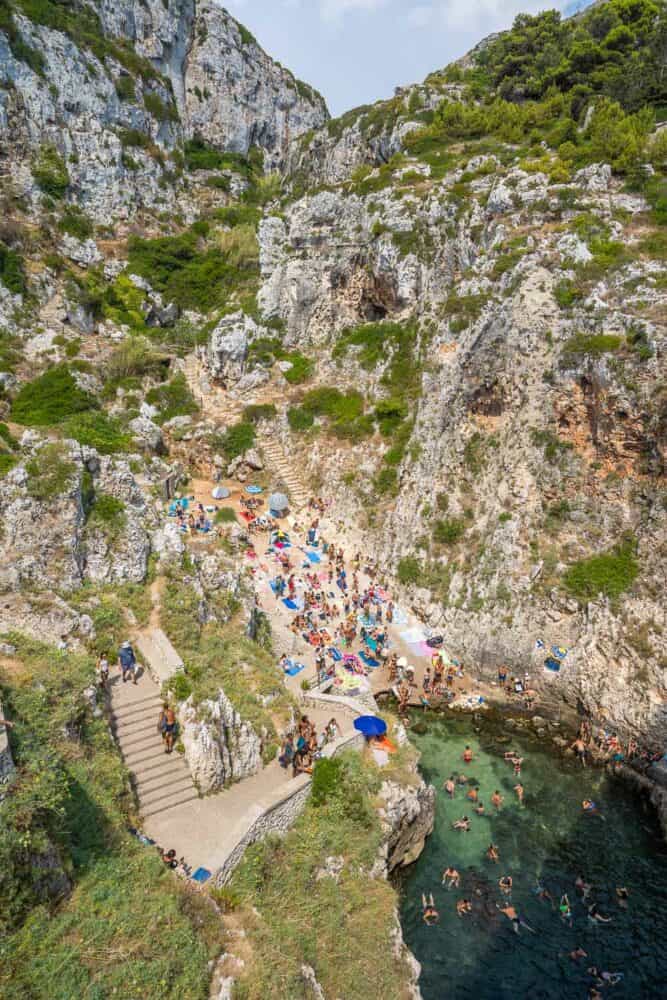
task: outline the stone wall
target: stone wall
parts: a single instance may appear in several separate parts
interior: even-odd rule
[[[311,780],[309,775],[301,775],[290,783],[287,789],[280,788],[257,802],[251,807],[237,824],[238,838],[226,859],[217,872],[215,878],[216,885],[222,886],[228,883],[235,869],[240,862],[247,847],[271,833],[285,834],[290,828],[303,810],[309,795]],[[350,749],[363,744],[363,735],[356,733],[343,737],[325,750],[325,754],[332,757],[344,750]]]

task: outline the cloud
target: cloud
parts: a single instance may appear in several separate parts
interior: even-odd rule
[[[437,6],[437,16],[441,24],[450,29],[464,29],[468,31],[473,28],[482,32],[480,38],[493,32],[510,26],[518,13],[536,13],[547,6],[543,0],[471,0],[440,0]],[[556,2],[553,6],[562,7],[563,2]]]
[[[388,0],[319,0],[320,13],[323,20],[328,21],[338,21],[345,15],[352,12],[361,11],[374,11],[386,6]]]

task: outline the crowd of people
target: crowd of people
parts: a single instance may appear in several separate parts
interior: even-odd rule
[[[340,728],[335,718],[331,718],[322,731],[318,735],[316,727],[306,715],[302,715],[296,727],[296,731],[288,733],[283,739],[278,759],[282,768],[286,770],[291,768],[293,777],[306,773],[311,774],[314,762],[322,756],[325,746],[336,741],[341,734]]]

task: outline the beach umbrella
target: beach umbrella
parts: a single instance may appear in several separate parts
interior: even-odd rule
[[[354,720],[354,728],[368,738],[383,735],[387,732],[387,725],[385,721],[378,717],[369,715],[370,716],[361,716]]]
[[[283,511],[287,509],[289,505],[288,497],[282,493],[275,493],[270,496],[269,503],[270,510]]]
[[[231,496],[230,491],[227,487],[218,486],[213,489],[212,493],[212,497],[217,500],[227,499]]]
[[[402,669],[403,669],[407,668],[408,664],[407,658],[405,657],[400,657],[397,661],[397,666]]]
[[[246,487],[246,493],[253,495],[260,495],[263,491],[262,487],[255,485],[251,485]]]

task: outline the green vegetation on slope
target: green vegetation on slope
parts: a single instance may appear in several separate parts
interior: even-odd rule
[[[42,375],[22,386],[13,400],[11,410],[11,420],[27,426],[53,426],[75,414],[95,408],[98,404],[90,394],[79,388],[68,367],[62,364],[49,369]]]
[[[311,800],[285,838],[272,837],[248,849],[224,896],[237,908],[252,946],[252,960],[248,962],[238,983],[238,996],[250,1000],[272,1000],[303,995],[302,964],[311,963],[327,997],[358,997],[369,982],[377,995],[406,1000],[407,967],[392,945],[395,894],[387,880],[367,878],[381,843],[380,824],[372,802],[382,782],[378,768],[353,751],[333,760],[316,763]],[[331,878],[317,878],[317,873],[328,856],[342,856],[345,862],[338,884]]]
[[[0,665],[0,686],[5,711],[15,724],[10,736],[17,769],[0,809],[0,889],[4,901],[0,915],[0,994],[7,1000],[43,1000],[56,994],[63,1000],[79,1000],[81,996],[110,997],[115,995],[134,1000],[149,996],[167,1000],[207,1000],[210,961],[221,949],[221,924],[200,895],[186,892],[155,854],[126,832],[132,809],[131,795],[121,760],[109,736],[105,719],[94,719],[81,691],[90,684],[94,665],[90,656],[66,653],[16,635],[2,636],[19,648],[11,669]],[[49,900],[46,885],[49,877],[61,875],[73,883],[71,895]]]
[[[563,581],[566,588],[574,597],[583,602],[597,599],[600,594],[613,599],[618,597],[631,587],[639,573],[639,564],[636,558],[636,542],[632,539],[626,539],[610,551],[584,559],[571,565],[564,574]]]

